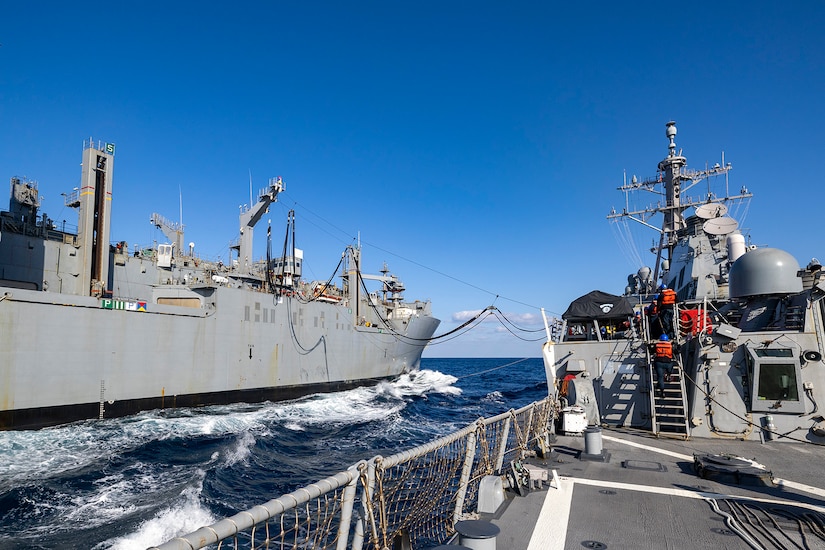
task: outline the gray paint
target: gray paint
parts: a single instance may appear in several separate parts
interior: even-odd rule
[[[642,211],[613,213],[607,218],[628,218],[645,221],[656,213],[664,214],[657,258],[668,260],[655,285],[664,283],[677,291],[680,311],[707,307],[715,329],[710,333],[684,334],[678,340],[686,390],[681,399],[687,412],[688,437],[737,438],[760,441],[768,435],[782,444],[791,440],[780,435],[792,433],[794,438],[825,444],[825,439],[816,431],[825,401],[825,367],[821,358],[825,347],[823,271],[816,260],[800,271],[797,259],[779,249],[751,247],[732,264],[727,244],[730,234],[745,242],[733,224],[707,224],[706,218],[724,214],[731,201],[751,198],[744,187],[737,196],[707,194],[700,203],[680,195],[686,187],[715,176],[727,176],[730,165],[718,166],[702,171],[687,170],[683,156],[675,154],[675,125],[668,123],[669,156],[659,165],[662,177],[624,185],[625,192],[664,189],[669,202]],[[647,350],[651,340],[627,332],[612,339],[601,339],[598,320],[593,320],[579,337],[563,329],[553,349],[551,365],[556,381],[583,369],[593,382],[602,423],[612,426],[632,426],[657,431],[651,411],[653,382]],[[639,277],[630,276],[627,295],[640,311],[655,298],[655,292],[638,292],[651,286],[636,283]],[[685,216],[688,207],[697,207],[697,216]],[[773,435],[763,429],[770,424]]]
[[[423,349],[440,322],[432,316],[429,301],[403,302],[396,293],[389,299],[350,296],[346,288],[330,290],[334,295],[313,300],[313,286],[303,281],[278,289],[268,285],[264,262],[241,263],[238,270],[177,252],[169,269],[158,266],[157,250],[130,250],[125,241],[106,249],[106,285],[96,284],[91,271],[90,238],[58,230],[45,215],[35,216],[36,206],[25,215],[0,214],[0,420],[0,428],[14,428],[15,411],[28,411],[101,402],[102,416],[113,403],[161,398],[174,404],[174,396],[201,396],[208,402],[221,394],[271,388],[350,386],[393,377],[418,368]],[[359,287],[360,250],[349,249],[345,288]],[[94,197],[76,201],[84,221]],[[84,154],[84,165],[102,151],[88,148]],[[270,188],[269,202],[275,199],[278,190]],[[104,219],[100,231],[108,231],[109,221]]]

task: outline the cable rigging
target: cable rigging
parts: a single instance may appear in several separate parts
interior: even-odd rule
[[[267,247],[266,256],[267,266],[265,278],[266,285],[275,296],[294,297],[299,303],[306,304],[319,300],[329,288],[334,287],[333,280],[347,258],[353,255],[350,251],[354,245],[349,244],[329,277],[324,283],[316,285],[309,295],[296,288],[296,284],[300,278],[300,266],[296,251],[295,211],[291,208],[287,214],[287,223],[281,257],[273,260],[272,253],[271,224],[267,230]],[[363,303],[370,308],[384,329],[401,341],[412,343],[421,343],[436,344],[446,342],[475,329],[491,315],[514,337],[525,342],[538,342],[544,340],[544,328],[528,328],[517,325],[506,314],[493,304],[479,311],[475,315],[458,326],[444,333],[427,338],[419,338],[408,335],[399,330],[389,315],[390,310],[384,311],[375,300],[367,298]],[[403,257],[398,256],[379,247],[372,245],[376,248],[424,268],[487,293],[494,294],[481,288]],[[358,284],[368,298],[371,295],[357,261],[353,263]],[[309,349],[298,343],[294,327],[290,327],[298,345],[306,353],[316,348],[322,341],[322,339]],[[381,279],[385,285],[384,292],[393,292],[386,279]],[[534,306],[504,297],[503,299],[533,308]],[[495,294],[495,301],[502,296]],[[538,337],[531,337],[539,333],[543,334]]]
[[[541,306],[538,306],[503,296],[469,282],[448,274],[426,265],[383,248],[373,243],[359,239],[360,244],[363,244],[400,259],[406,262],[479,291],[515,304],[537,310],[542,310]],[[300,203],[301,208],[305,211],[319,219],[342,234],[348,234],[347,232]],[[345,240],[327,231],[317,224],[312,224],[341,242],[350,243],[350,239]],[[291,198],[294,207],[300,204]],[[285,190],[280,196],[289,195]],[[555,312],[549,312],[558,316],[560,315]]]
[[[481,371],[465,375],[457,378],[459,380],[467,378],[481,375],[508,367],[531,359],[532,358],[522,358],[517,360],[516,360],[509,363],[488,369]]]
[[[494,316],[510,334],[521,340],[531,342],[545,340],[544,336],[535,339],[527,338],[518,335],[514,331],[530,333],[543,333],[545,329],[529,329],[518,326],[509,319],[498,307],[491,305],[481,310],[474,316],[457,327],[445,333],[427,338],[414,338],[401,333],[395,328],[391,321],[383,315],[372,301],[368,300],[368,305],[378,317],[387,329],[397,337],[410,342],[421,342],[436,343],[469,327],[466,332],[481,324],[482,317]],[[369,291],[359,269],[357,275],[359,283],[364,292],[369,296]]]

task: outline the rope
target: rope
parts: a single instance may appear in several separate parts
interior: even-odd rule
[[[474,373],[469,374],[456,378],[459,380],[466,378],[477,376],[490,372],[496,371],[531,359],[532,358],[523,358],[518,360],[496,367],[488,369]]]
[[[383,549],[388,547],[388,528],[387,505],[386,496],[383,484],[383,479],[385,470],[379,457],[375,462],[375,481],[377,485],[377,490],[379,498],[379,528],[382,539],[382,544],[381,548]]]
[[[305,300],[301,298],[299,294],[296,293],[296,297],[298,297],[298,301],[304,304],[308,304],[312,302],[317,301],[323,294],[331,285],[332,281],[342,264],[344,260],[346,253],[342,254],[337,266],[334,269],[332,273],[325,283],[323,284],[322,288],[315,293],[310,298]]]
[[[542,341],[544,337],[532,338],[526,338],[516,333],[538,333],[543,332],[544,328],[532,329],[518,326],[509,319],[497,306],[491,305],[480,311],[478,315],[452,330],[442,334],[428,338],[414,338],[401,333],[395,328],[394,324],[381,313],[373,302],[367,299],[367,303],[387,330],[401,341],[436,343],[447,341],[454,335],[468,327],[475,328],[472,324],[484,315],[494,314],[499,322],[504,326],[511,335],[523,341],[530,342]],[[493,304],[500,298],[515,303],[535,309],[542,309],[536,306],[501,296],[436,270],[414,261],[392,253],[377,246],[365,243],[378,249],[398,257],[410,263],[429,270],[477,289],[494,296]],[[295,211],[293,207],[288,214],[287,228],[285,235],[282,256],[285,260],[290,247],[290,236],[292,240],[293,259],[294,263],[295,235]],[[325,290],[329,288],[337,272],[344,260],[344,253],[329,279],[308,299],[304,299],[299,293],[295,293],[296,299],[301,303],[310,303],[319,299]],[[267,262],[271,264],[271,234],[268,230]],[[369,292],[359,270],[357,275],[359,283],[368,296]],[[270,285],[275,287],[275,292],[282,290],[278,285]],[[299,205],[294,200],[294,207]],[[312,212],[301,205],[303,209]]]
[[[537,338],[525,338],[516,334],[509,328],[508,324],[521,331],[526,332],[538,333],[539,332],[544,332],[544,328],[534,329],[526,329],[518,327],[506,318],[502,312],[496,308],[493,313],[505,329],[513,336],[523,341],[532,342],[541,341],[545,339],[544,334]],[[506,325],[499,317],[499,314],[506,321]]]
[[[433,268],[426,265],[383,248],[371,242],[358,239],[361,244],[383,252],[416,266],[427,270],[494,297],[496,299],[500,298],[509,302],[517,304],[539,311],[541,307],[503,296]],[[293,199],[288,192],[284,191],[278,197],[282,200],[277,204],[285,205],[287,199],[292,201],[293,209],[299,209],[301,212],[310,214],[336,230],[342,234],[349,235],[350,233],[337,226],[315,212],[303,204]],[[302,217],[302,223],[306,221],[337,240],[341,242],[349,242],[332,233],[328,231],[323,227],[315,223],[306,217]]]

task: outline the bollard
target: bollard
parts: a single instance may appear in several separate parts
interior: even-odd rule
[[[585,446],[585,450],[579,456],[580,460],[593,461],[609,462],[610,458],[610,453],[603,451],[602,442],[601,428],[594,425],[586,428],[584,432]]]
[[[589,426],[584,430],[585,450],[585,454],[592,455],[601,455],[603,450],[602,445],[602,439],[601,428],[597,426]]]
[[[459,536],[459,544],[471,550],[496,550],[496,537],[500,532],[500,528],[491,522],[482,520],[465,520],[456,522],[455,529]]]

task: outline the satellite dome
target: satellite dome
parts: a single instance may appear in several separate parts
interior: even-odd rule
[[[792,294],[802,291],[802,281],[798,275],[799,265],[795,258],[785,251],[772,248],[758,248],[748,252],[736,260],[731,267],[729,275],[729,293],[732,298],[777,294]]]

